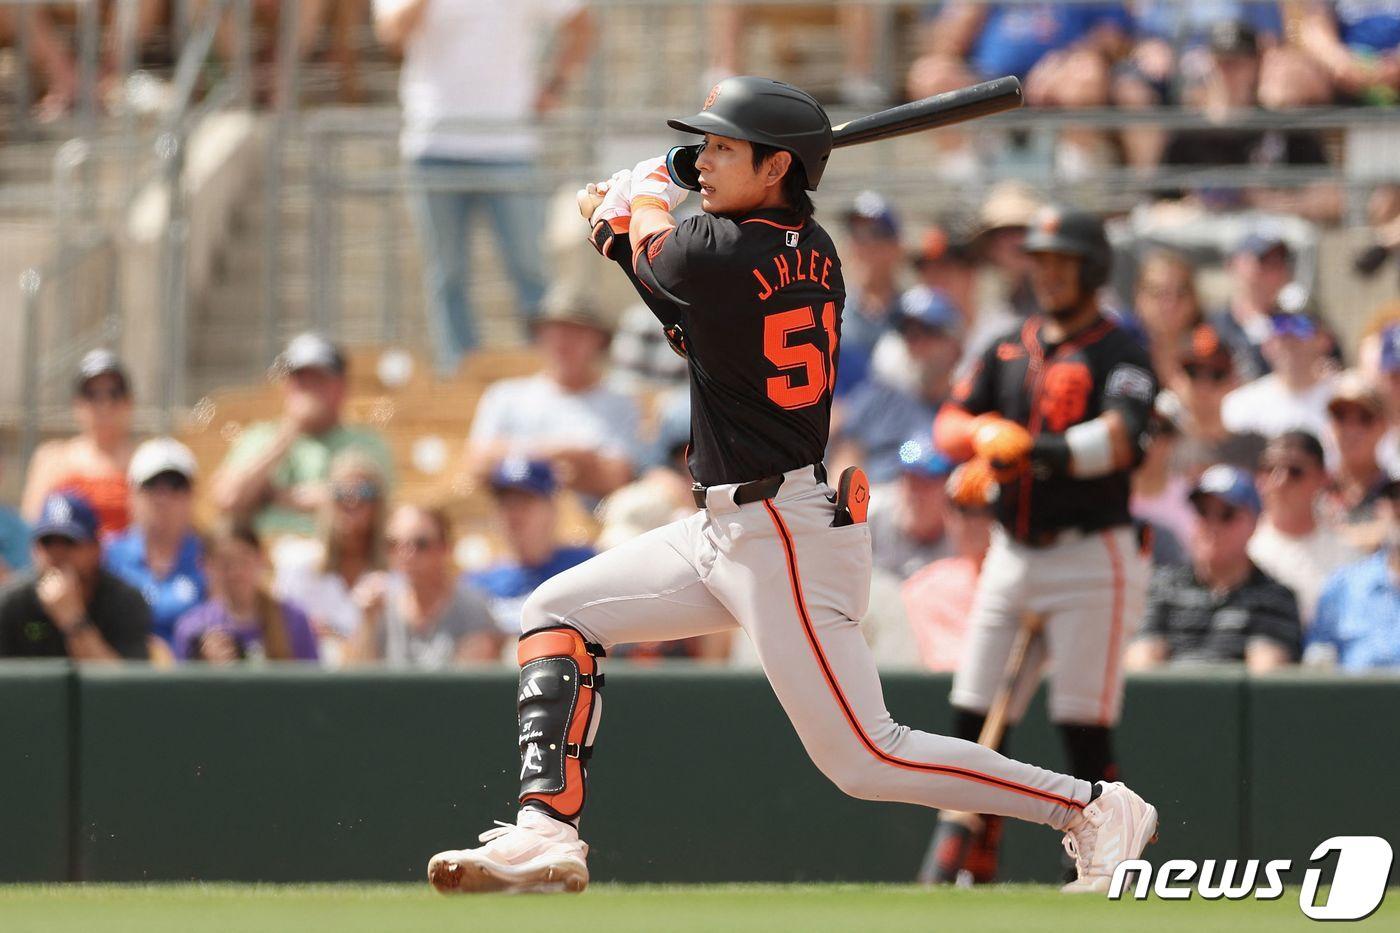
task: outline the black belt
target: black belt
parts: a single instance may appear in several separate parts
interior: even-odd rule
[[[734,489],[733,498],[735,504],[740,506],[750,503],[773,498],[779,490],[785,478],[784,473],[771,476],[741,484]],[[698,509],[707,508],[707,493],[710,488],[695,482],[691,488],[695,504]],[[823,463],[813,464],[815,480],[820,483],[826,481],[826,471]]]

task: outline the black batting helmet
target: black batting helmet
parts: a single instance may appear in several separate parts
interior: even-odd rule
[[[1023,248],[1027,252],[1046,252],[1073,255],[1081,258],[1080,285],[1085,292],[1095,291],[1107,282],[1112,262],[1112,253],[1102,221],[1095,215],[1057,205],[1051,205],[1041,209],[1034,217],[1028,229]]]
[[[725,79],[712,88],[701,111],[690,118],[667,120],[671,128],[690,133],[719,135],[771,146],[790,152],[805,170],[808,190],[817,189],[832,147],[832,130],[830,120],[821,105],[807,93],[795,87],[767,78],[740,76]]]

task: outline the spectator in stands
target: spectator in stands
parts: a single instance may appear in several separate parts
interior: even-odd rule
[[[685,356],[672,346],[663,327],[647,305],[638,302],[623,312],[610,346],[610,382],[614,387],[630,391],[654,391],[688,386],[688,368]]]
[[[1194,528],[1194,514],[1188,498],[1193,482],[1192,478],[1170,469],[1181,437],[1181,425],[1184,414],[1179,401],[1170,392],[1160,392],[1157,398],[1153,414],[1148,423],[1147,433],[1150,438],[1142,462],[1131,477],[1132,493],[1130,506],[1133,517],[1147,523],[1152,529],[1152,558],[1155,565],[1185,563],[1184,542],[1189,540]]]
[[[908,621],[916,641],[921,662],[927,669],[935,671],[955,671],[960,660],[981,567],[989,547],[994,519],[990,508],[973,508],[958,504],[949,497],[945,518],[949,554],[913,573],[903,585],[902,595]]]
[[[573,0],[528,0],[504,4],[493,0],[373,0],[378,38],[404,55],[399,93],[405,119],[400,149],[415,182],[411,200],[424,253],[424,283],[438,371],[445,376],[455,371],[462,355],[478,344],[477,312],[472,300],[468,251],[472,219],[484,211],[489,215],[504,264],[514,283],[519,306],[527,317],[533,317],[546,290],[541,237],[545,224],[545,204],[533,177],[541,144],[535,124],[556,108],[591,51],[592,22],[586,6]]]
[[[1211,45],[1214,31],[1239,23],[1251,29],[1260,47],[1271,51],[1282,41],[1284,31],[1279,4],[1272,2],[1181,3],[1176,0],[1148,0],[1135,6],[1136,38],[1132,52],[1120,64],[1114,74],[1114,104],[1128,109],[1148,109],[1174,103],[1200,106],[1203,88],[1211,72]],[[1147,169],[1157,166],[1166,135],[1154,126],[1127,126],[1121,133],[1128,164]]]
[[[897,485],[885,495],[874,497],[869,519],[874,564],[903,580],[919,569],[949,554],[949,544],[945,531],[945,519],[949,506],[944,486],[953,468],[952,462],[933,445],[927,428],[908,439],[898,448]]]
[[[1315,619],[1307,634],[1306,660],[1312,663],[1332,663],[1345,670],[1356,671],[1400,666],[1400,511],[1400,479],[1394,479],[1386,485],[1377,510],[1383,526],[1383,546],[1374,555],[1342,568],[1328,580],[1319,600]]]
[[[8,584],[0,595],[0,657],[68,657],[78,661],[146,660],[151,613],[140,593],[102,568],[98,514],[78,493],[59,492],[47,496],[32,529],[34,570]]]
[[[596,513],[602,526],[597,541],[599,549],[608,549],[695,511],[693,482],[686,459],[691,434],[689,386],[671,391],[661,402],[653,453],[649,459],[651,465],[638,479],[614,492],[601,503]]]
[[[958,313],[945,294],[917,285],[903,293],[890,330],[876,344],[870,376],[839,402],[839,414],[832,444],[831,465],[835,473],[849,463],[861,463],[873,484],[891,481],[901,472],[903,445],[912,434],[927,435],[934,416],[949,393],[952,374],[961,353]]]
[[[210,599],[182,615],[175,627],[174,650],[180,660],[227,664],[250,660],[317,661],[317,641],[306,614],[292,604],[276,599],[268,585],[269,567],[259,536],[250,524],[222,524],[207,541],[207,559]]]
[[[916,62],[910,76],[930,73],[939,60],[966,60],[973,74],[982,80],[1012,73],[1025,81],[1027,102],[1034,106],[1069,108],[1100,107],[1108,103],[1111,63],[1125,51],[1133,23],[1125,7],[1117,3],[982,3],[959,0],[944,7],[929,32],[923,58]],[[1101,133],[1072,127],[1062,135],[1056,169],[1060,176],[1080,177],[1107,158]]]
[[[1358,556],[1335,529],[1318,519],[1318,506],[1328,483],[1323,448],[1316,436],[1303,431],[1288,431],[1268,443],[1258,471],[1258,483],[1264,506],[1258,526],[1248,545],[1249,556],[1260,569],[1292,590],[1298,601],[1301,620],[1305,628],[1312,620],[1321,588],[1332,572]]]
[[[1388,3],[1366,2],[1341,3],[1312,0],[1302,12],[1297,30],[1299,44],[1324,71],[1331,82],[1337,96],[1346,101],[1377,105],[1394,105],[1400,95],[1400,10]]]
[[[1235,369],[1235,358],[1211,325],[1198,325],[1180,344],[1176,369],[1180,374],[1173,384],[1173,393],[1181,400],[1183,412],[1180,421],[1184,433],[1173,458],[1172,471],[1194,478],[1210,464],[1227,463],[1253,472],[1266,442],[1262,436],[1254,432],[1234,433],[1222,422],[1223,400],[1240,384]]]
[[[453,539],[450,520],[443,510],[403,504],[389,518],[385,543],[390,556],[390,571],[370,574],[360,580],[353,593],[364,620],[345,648],[347,664],[381,662],[398,667],[442,669],[459,664],[498,660],[504,639],[483,599],[469,588],[457,584],[451,553]]]
[[[1034,190],[1019,181],[1005,181],[992,188],[979,211],[978,232],[971,243],[974,252],[996,281],[998,293],[991,308],[981,308],[979,313],[1022,320],[1040,311],[1029,281],[1031,261],[1023,246],[1028,226],[1041,207],[1041,202]],[[1001,336],[1003,332],[991,335],[993,340]]]
[[[255,423],[240,434],[212,481],[213,500],[220,510],[239,519],[250,519],[261,535],[293,534],[310,536],[316,531],[316,517],[331,501],[331,488],[328,482],[332,461],[352,450],[376,462],[382,485],[392,479],[392,457],[382,437],[371,429],[343,424],[342,416],[347,390],[347,363],[339,347],[320,334],[305,333],[291,340],[277,363],[282,371],[283,412],[280,421]]]
[[[881,195],[873,191],[862,191],[844,215],[847,242],[843,250],[843,270],[847,293],[841,332],[841,358],[836,391],[838,396],[851,391],[868,377],[875,345],[898,310],[903,260],[899,219],[891,204]]]
[[[1359,370],[1349,370],[1338,376],[1334,393],[1327,410],[1337,455],[1329,503],[1339,516],[1344,534],[1353,547],[1369,551],[1380,545],[1377,505],[1390,480],[1376,455],[1386,428],[1384,400],[1372,383]]]
[[[337,456],[330,469],[329,499],[320,507],[318,540],[285,538],[274,551],[273,562],[276,569],[276,593],[306,611],[319,640],[319,654],[324,663],[339,664],[345,643],[363,624],[362,610],[351,593],[362,579],[385,568],[384,532],[386,511],[386,488],[377,461],[353,449]]]
[[[1240,22],[1220,22],[1211,31],[1211,69],[1205,81],[1200,108],[1210,127],[1176,131],[1166,141],[1161,160],[1167,166],[1246,166],[1261,169],[1282,166],[1327,166],[1327,153],[1317,132],[1303,129],[1247,129],[1231,125],[1240,114],[1259,107],[1261,86],[1270,90],[1264,104],[1279,109],[1306,104],[1309,93],[1306,80],[1284,65],[1277,65],[1267,81],[1261,83],[1259,43],[1253,29]],[[1255,185],[1248,188],[1198,187],[1191,193],[1204,206],[1213,210],[1259,209],[1298,214],[1323,223],[1337,220],[1342,206],[1341,191],[1334,183],[1326,182],[1286,189]]]
[[[16,510],[4,504],[0,504],[0,587],[14,574],[27,570],[30,565],[30,530],[28,524],[21,518]]]
[[[1327,429],[1327,406],[1332,396],[1335,379],[1330,369],[1328,356],[1329,340],[1314,317],[1299,313],[1275,313],[1269,317],[1270,335],[1264,342],[1263,351],[1273,371],[1229,393],[1222,402],[1222,422],[1234,433],[1253,432],[1270,439],[1290,430],[1305,430],[1320,437]]]
[[[501,380],[488,387],[477,407],[464,452],[472,474],[488,478],[506,458],[519,457],[548,460],[563,484],[595,501],[630,481],[637,452],[638,410],[632,398],[607,386],[604,380],[611,329],[590,298],[558,292],[552,293],[535,328],[535,342],[544,360],[541,372],[529,377]]]
[[[947,183],[975,185],[982,181],[996,157],[994,136],[953,126],[925,136],[932,151],[928,169]],[[907,97],[916,100],[956,90],[976,83],[978,79],[965,60],[939,51],[938,17],[934,15],[928,22],[923,45],[930,52],[919,57],[912,65],[906,77]]]
[[[996,339],[1014,328],[1018,321],[1006,309],[992,306],[983,307],[977,296],[978,258],[971,239],[963,228],[967,221],[953,218],[928,227],[922,235],[919,247],[911,256],[918,284],[945,295],[956,311],[963,347],[957,370],[958,375],[966,372],[985,349]]]
[[[1177,354],[1183,340],[1203,319],[1199,297],[1196,289],[1194,264],[1185,254],[1168,249],[1156,248],[1144,255],[1138,264],[1131,312],[1122,323],[1137,335],[1151,354],[1154,369],[1163,384],[1171,384],[1179,375]]]
[[[1188,565],[1159,567],[1154,571],[1143,626],[1125,654],[1125,668],[1142,670],[1173,662],[1243,662],[1251,673],[1263,673],[1297,661],[1302,633],[1296,601],[1291,591],[1258,568],[1248,557],[1247,544],[1255,529],[1262,503],[1248,473],[1233,466],[1215,465],[1202,474],[1190,497],[1199,518],[1190,545],[1191,561]]]
[[[173,438],[163,437],[145,441],[134,451],[128,473],[132,492],[132,526],[108,541],[104,549],[105,568],[139,591],[152,609],[152,634],[163,643],[153,646],[153,654],[167,652],[173,643],[174,627],[181,615],[206,599],[207,587],[203,565],[203,547],[193,525],[195,457],[187,447]]]
[[[875,9],[865,2],[836,2],[835,8],[842,61],[842,71],[837,95],[842,103],[866,109],[880,107],[888,102],[889,92],[877,79],[875,69],[875,51],[877,47]],[[708,16],[708,46],[710,61],[703,80],[704,90],[727,77],[743,73],[743,42],[760,24],[755,15],[777,19],[779,24],[785,24],[793,11],[802,11],[804,6],[813,11],[824,12],[825,4],[778,6],[737,2],[733,0],[710,0],[705,6]]]
[[[557,537],[557,510],[555,499],[559,486],[553,469],[547,461],[508,458],[497,466],[490,477],[490,485],[495,497],[502,535],[510,556],[496,565],[467,576],[466,583],[487,596],[492,613],[501,629],[513,637],[519,634],[521,627],[521,610],[526,599],[544,581],[594,556],[595,550],[585,546],[564,546]]]
[[[1248,382],[1267,372],[1270,367],[1262,352],[1262,345],[1270,335],[1269,316],[1278,309],[1279,294],[1292,279],[1294,271],[1294,254],[1285,240],[1268,233],[1251,233],[1243,238],[1233,252],[1227,265],[1231,289],[1227,306],[1207,319],[1235,356],[1237,370],[1242,382]]]
[[[127,469],[135,445],[131,435],[133,406],[128,376],[118,358],[108,350],[100,349],[87,353],[80,362],[75,385],[73,413],[79,429],[77,436],[40,443],[30,462],[21,503],[21,515],[31,522],[36,520],[47,497],[54,491],[75,492],[91,504],[99,518],[102,537],[122,531],[129,522]]]

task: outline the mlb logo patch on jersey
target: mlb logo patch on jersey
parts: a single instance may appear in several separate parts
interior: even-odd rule
[[[786,231],[785,238],[786,247],[797,247],[799,240],[799,232],[794,230],[795,231]]]
[[[1105,387],[1106,396],[1111,397],[1130,398],[1149,403],[1154,399],[1154,383],[1152,375],[1141,367],[1128,364],[1120,364],[1111,371]]]

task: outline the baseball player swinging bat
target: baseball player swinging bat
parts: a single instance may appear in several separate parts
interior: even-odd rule
[[[481,833],[479,846],[440,852],[428,862],[428,881],[444,894],[501,891],[581,891],[588,885],[588,846],[579,836],[605,688],[601,662],[612,645],[732,632],[751,639],[770,684],[814,764],[841,790],[854,797],[1019,818],[1059,829],[1076,855],[1075,891],[1105,891],[1119,858],[1137,858],[1156,825],[1156,809],[1121,784],[1089,781],[1009,759],[978,744],[897,725],[885,707],[877,668],[857,623],[868,609],[872,565],[866,477],[855,467],[830,486],[824,464],[846,293],[839,250],[815,217],[810,193],[819,186],[836,135],[821,104],[799,88],[760,77],[733,77],[713,87],[700,112],[667,124],[705,140],[678,158],[654,157],[581,190],[577,200],[593,246],[627,277],[689,369],[692,406],[689,466],[696,512],[619,545],[540,584],[523,605],[518,703],[520,806],[515,821]],[[1015,105],[1020,93],[1013,80],[870,116],[838,128],[851,141],[868,141]],[[702,212],[677,219],[676,208],[697,189]],[[666,771],[656,773],[656,793],[667,793]]]
[[[1005,667],[1004,674],[977,739],[978,744],[993,749],[1000,747],[1008,725],[1013,699],[1028,679],[1038,676],[1038,671],[1029,669],[1028,661],[1033,644],[1042,637],[1045,616],[1027,612],[1023,617]],[[984,822],[978,814],[961,811],[943,811],[940,816],[920,877],[920,881],[945,884],[954,882],[966,863],[975,836],[984,829]]]

